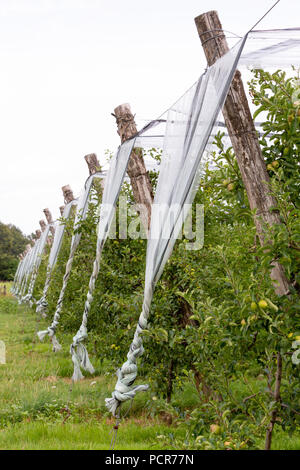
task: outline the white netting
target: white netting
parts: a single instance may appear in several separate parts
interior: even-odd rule
[[[193,201],[201,173],[200,163],[214,126],[225,99],[242,50],[246,37],[204,73],[195,85],[169,109],[167,119],[163,150],[162,160],[151,217],[150,233],[147,246],[145,286],[143,307],[129,352],[127,356],[127,360],[118,371],[118,380],[111,398],[106,399],[106,404],[109,410],[115,415],[121,403],[134,397],[137,392],[148,389],[147,385],[133,386],[137,373],[137,359],[143,352],[143,347],[141,333],[146,328],[154,289],[166,262],[172,251],[176,238],[184,220],[184,205],[189,204]]]
[[[299,67],[300,63],[300,28],[294,28],[290,29],[258,30],[250,31],[242,54],[239,62],[239,66],[243,65],[254,68],[283,67],[290,67],[292,66]]]

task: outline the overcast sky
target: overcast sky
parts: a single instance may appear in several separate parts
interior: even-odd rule
[[[259,19],[275,0],[74,0],[0,0],[0,58],[1,62],[0,91],[0,222],[16,224],[26,235],[38,228],[38,221],[43,217],[42,208],[49,207],[55,219],[59,214],[59,206],[63,204],[61,186],[69,183],[77,197],[89,173],[83,156],[95,151],[101,163],[105,161],[105,149],[115,150],[119,144],[115,122],[111,114],[117,105],[128,101],[141,126],[148,120],[156,118],[172,104],[202,73],[206,63],[194,23],[194,17],[209,10],[217,9],[225,30],[242,35]],[[259,27],[264,29],[300,26],[300,0],[282,0]]]

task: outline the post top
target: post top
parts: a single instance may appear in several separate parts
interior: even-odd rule
[[[70,185],[66,185],[62,187],[63,197],[64,195],[64,200],[66,204],[74,200],[74,196],[71,188]]]
[[[215,10],[210,10],[210,11],[203,13],[194,18],[195,21],[200,18],[202,18],[206,16],[218,16],[218,12]]]
[[[96,154],[94,153],[90,153],[92,154],[88,154],[84,157],[88,166],[89,172],[90,175],[94,174],[98,171],[101,171],[101,167]]]
[[[46,226],[46,224],[44,220],[40,220],[39,223],[42,230],[43,232],[45,230]]]
[[[129,103],[124,103],[118,106],[114,109],[114,113],[117,115],[126,113],[130,113],[131,115],[131,108]]]

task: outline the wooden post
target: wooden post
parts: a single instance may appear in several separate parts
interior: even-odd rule
[[[64,205],[60,206],[59,208],[61,216],[63,216],[64,211],[65,207]]]
[[[141,149],[135,148],[132,152],[129,161],[127,172],[131,182],[134,198],[137,204],[140,204],[140,213],[141,221],[148,232],[150,224],[151,216],[151,207],[153,200],[153,194],[151,182],[144,161]],[[115,108],[113,116],[115,116],[118,128],[118,133],[120,136],[122,143],[137,133],[137,130],[133,115],[129,104],[125,103]]]
[[[46,224],[44,220],[40,220],[39,222],[42,232],[44,232],[46,228]]]
[[[49,224],[53,224],[53,220],[52,215],[49,209],[47,208],[46,207],[43,211],[45,215],[46,219],[48,223]],[[54,237],[55,231],[55,229],[53,225],[50,226],[50,231],[52,235],[52,237]]]
[[[86,162],[88,166],[90,176],[97,173],[97,172],[101,172],[101,166],[99,162],[96,154],[92,153],[93,154],[89,154],[84,157]],[[103,198],[102,197],[103,192],[104,188],[104,180],[102,177],[99,182],[94,179],[93,184],[99,197]]]
[[[102,170],[96,154],[94,153],[91,154],[89,154],[84,157],[88,166],[89,172],[90,175],[94,174]]]
[[[280,222],[279,214],[270,210],[276,205],[276,201],[270,194],[270,190],[268,186],[269,178],[263,157],[241,77],[240,71],[236,71],[223,109],[223,115],[246,189],[251,210],[256,210],[255,223],[261,245],[264,245],[264,233],[263,224],[266,223],[271,226]],[[216,11],[210,11],[195,18],[195,22],[206,57],[209,66],[226,53],[229,49],[218,15]],[[279,263],[274,262],[271,275],[277,295],[289,294],[289,284],[282,267]]]
[[[6,288],[6,284],[4,284],[3,291],[3,295],[6,296],[7,292]]]
[[[64,199],[65,204],[69,203],[70,202],[75,199],[74,198],[73,193],[71,187],[68,185],[66,185],[62,187],[62,188]]]

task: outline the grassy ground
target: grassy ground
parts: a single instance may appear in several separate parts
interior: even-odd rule
[[[37,324],[35,316],[23,306],[18,306],[13,298],[1,297],[0,302],[0,338],[6,344],[6,365],[0,365],[0,449],[109,449],[112,436],[111,432],[114,422],[106,411],[103,398],[110,396],[116,378],[106,374],[98,368],[94,377],[87,378],[76,384],[71,392],[72,361],[68,350],[72,336],[64,337],[63,351],[53,354],[48,340],[41,344],[36,337],[36,330],[48,326],[45,320]],[[132,418],[126,419],[126,424],[120,426],[115,449],[157,449],[162,447],[158,445],[157,435],[170,432],[170,428],[162,419],[150,418],[143,411],[144,404],[150,399],[147,393],[136,398],[131,414]],[[171,429],[175,434],[180,434],[180,429]],[[65,411],[67,406],[72,413]]]
[[[54,354],[48,341],[41,343],[37,340],[36,331],[47,326],[47,321],[38,322],[34,314],[23,306],[18,306],[16,301],[11,296],[0,298],[0,340],[4,341],[6,346],[6,364],[0,364],[0,449],[109,449],[112,436],[111,432],[114,422],[106,411],[103,398],[110,396],[116,377],[106,373],[100,366],[95,357],[91,358],[96,370],[95,376],[86,378],[73,386],[71,391],[72,363],[69,352],[71,336],[63,336],[63,350]],[[162,413],[156,413],[152,418],[148,408],[151,401],[151,391],[137,395],[127,420],[121,424],[115,449],[139,450],[167,448],[160,436],[184,437],[186,431],[181,427],[170,423],[167,416]],[[188,384],[184,390],[175,394],[172,403],[183,409],[196,407],[199,402],[198,396],[193,386]],[[273,449],[300,449],[300,438],[296,436],[291,438],[281,432],[274,434]],[[237,383],[236,393],[245,393]]]

